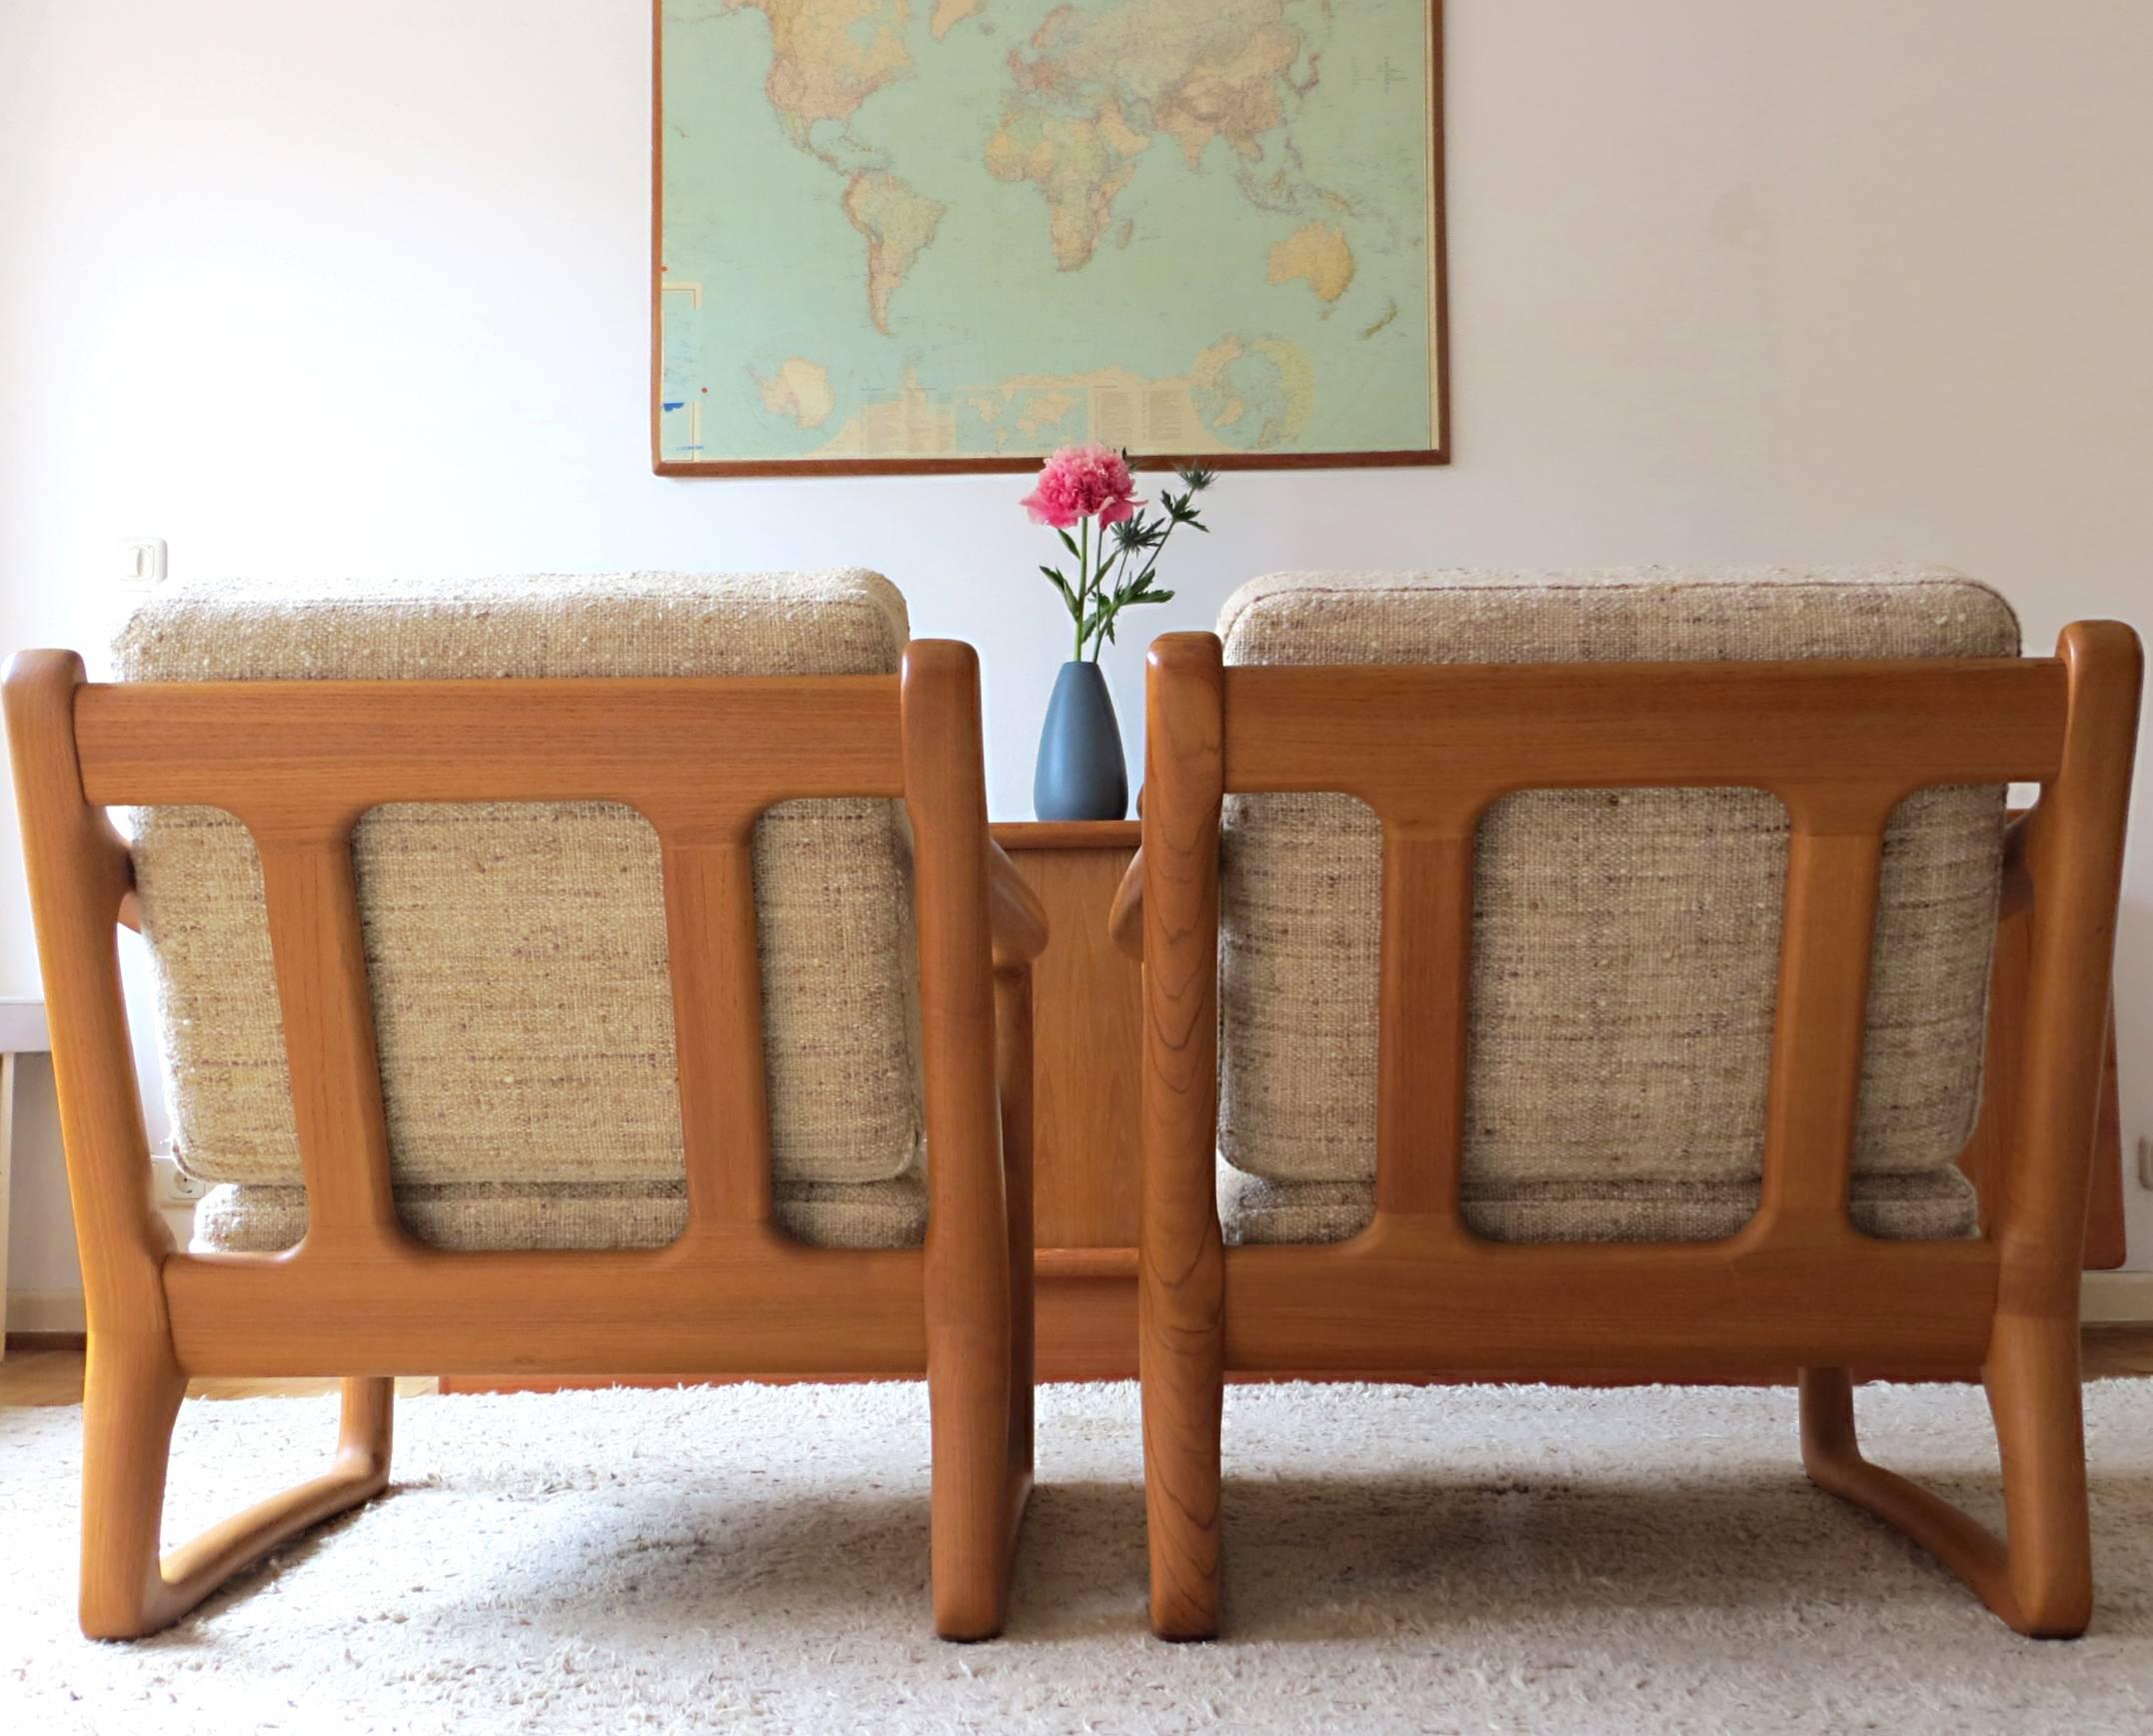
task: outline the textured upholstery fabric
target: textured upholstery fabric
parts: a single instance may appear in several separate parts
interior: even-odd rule
[[[679,1188],[683,1162],[659,842],[642,818],[617,804],[386,806],[363,819],[353,842],[396,1182],[415,1227],[459,1245],[640,1245],[665,1187]],[[902,598],[878,575],[855,573],[759,576],[636,575],[338,587],[302,595],[274,586],[221,584],[162,588],[124,629],[115,650],[119,674],[128,681],[895,674],[908,633]],[[786,803],[759,823],[754,848],[775,1179],[791,1190],[918,1180],[922,1154],[909,862],[897,804],[863,801]],[[136,816],[135,853],[144,928],[158,978],[176,1148],[190,1174],[241,1186],[204,1219],[226,1246],[260,1243],[242,1221],[254,1205],[279,1223],[301,1174],[257,855],[238,822],[209,810],[172,808]],[[798,1220],[842,1243],[918,1228],[879,1194],[860,1203],[866,1230],[844,1226],[845,1197],[824,1199]],[[590,1188],[572,1213],[552,1188]]]
[[[1518,1239],[1708,1239],[1738,1227],[1757,1201],[1786,852],[1785,811],[1762,792],[1649,790],[1520,793],[1491,807],[1478,836],[1464,1212],[1479,1234]],[[1229,599],[1219,623],[1228,664],[1511,663],[2007,656],[2019,651],[2016,618],[1993,591],[1951,575],[1922,571],[1684,573],[1647,570],[1570,575],[1293,575],[1254,582]],[[1372,1213],[1380,865],[1377,821],[1344,795],[1229,797],[1221,841],[1221,1157],[1236,1172],[1221,1188],[1230,1240],[1336,1240]],[[1966,1234],[1975,1218],[1972,1190],[1952,1166],[1976,1114],[1999,875],[2003,791],[1938,788],[1908,799],[1886,835],[1856,1145],[1855,1220],[1883,1235]]]
[[[1731,1236],[1754,1214],[1759,1199],[1756,1181],[1685,1182],[1647,1176],[1596,1181],[1571,1180],[1504,1182],[1473,1178],[1464,1197],[1466,1222],[1475,1234],[1495,1241],[1686,1241]],[[1367,1227],[1374,1213],[1373,1182],[1274,1182],[1219,1165],[1218,1198],[1221,1222],[1230,1244],[1315,1243],[1345,1240]],[[1852,1224],[1865,1234],[1892,1239],[1948,1238],[1967,1234],[1975,1218],[1969,1183],[1954,1170],[1903,1174],[1870,1174],[1860,1177],[1850,1202]]]
[[[397,1189],[399,1213],[413,1234],[453,1250],[537,1246],[558,1249],[597,1250],[658,1247],[676,1239],[686,1226],[686,1189],[679,1180],[647,1182],[408,1184]],[[779,1225],[794,1238],[822,1246],[868,1248],[918,1245],[926,1229],[927,1191],[924,1177],[915,1172],[891,1180],[859,1183],[778,1183],[773,1193]],[[225,1184],[210,1190],[195,1208],[194,1247],[230,1252],[273,1252],[297,1243],[305,1228],[305,1197],[300,1187]]]

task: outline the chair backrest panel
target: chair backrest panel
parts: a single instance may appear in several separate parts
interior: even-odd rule
[[[310,1186],[312,1212],[379,1213],[371,1194],[334,1204],[380,1116],[397,1181],[462,1185],[689,1181],[691,1218],[763,1212],[770,1182],[877,1182],[918,1171],[922,1148],[917,990],[897,667],[906,636],[901,600],[872,574],[783,578],[668,577],[400,588],[362,598],[195,591],[153,604],[121,641],[122,686],[83,689],[75,718],[89,800],[140,809],[134,847],[145,933],[158,971],[177,1144],[190,1169],[213,1180]],[[327,1019],[335,1054],[287,1057],[291,998],[356,946],[361,997]],[[326,1167],[302,1158],[357,1142]],[[371,1076],[387,1108],[364,1103]]]
[[[765,680],[338,681],[91,685],[77,702],[77,737],[91,802],[109,806],[208,806],[242,817],[257,836],[349,830],[367,810],[395,803],[625,802],[670,832],[693,827],[738,831],[786,799],[903,794],[901,752],[890,731],[898,696],[892,676]]]
[[[2053,776],[2062,755],[2066,681],[2060,664],[2015,659],[2016,623],[1993,593],[1961,581],[1893,575],[1837,585],[1685,582],[1647,573],[1585,581],[1260,581],[1227,607],[1222,729],[1220,1149],[1229,1163],[1271,1181],[1377,1181],[1377,1205],[1392,1211],[1454,1210],[1461,1182],[1580,1195],[1628,1180],[1710,1188],[1800,1174],[1802,1210],[1843,1211],[1847,1175],[1947,1170],[1970,1131],[1977,1104],[2005,783]]]
[[[1741,787],[1768,790],[1790,803],[1834,804],[1845,791],[1885,790],[1895,798],[1929,786],[2034,781],[2054,774],[2062,749],[2065,673],[2055,660],[1962,660],[1945,669],[1835,662],[1388,667],[1359,670],[1344,682],[1334,667],[1234,667],[1224,673],[1226,786],[1233,793],[1342,791],[1367,803],[1387,824],[1468,828],[1496,798],[1525,789]]]

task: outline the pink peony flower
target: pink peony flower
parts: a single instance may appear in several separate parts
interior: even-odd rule
[[[1110,448],[1095,444],[1059,449],[1045,464],[1034,492],[1022,501],[1034,521],[1064,531],[1095,513],[1102,528],[1128,519],[1142,502],[1133,496],[1133,483],[1125,461]]]

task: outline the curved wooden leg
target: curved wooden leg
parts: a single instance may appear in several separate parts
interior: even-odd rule
[[[1178,1287],[1155,1284],[1147,1265],[1140,1282],[1140,1370],[1151,1625],[1157,1637],[1175,1640],[1209,1639],[1218,1632],[1220,1599],[1221,1416],[1223,1384],[1222,1319],[1215,1293],[1206,1311],[1200,1291],[1217,1289],[1220,1257],[1214,1240],[1207,1260]],[[1206,1316],[1173,1325],[1173,1315],[1192,1306]]]
[[[1029,1157],[1029,1128],[1013,1142],[1007,1123],[1020,1031],[1005,1027],[1022,959],[1008,958],[1000,987],[992,965],[993,915],[977,657],[968,646],[917,640],[906,649],[901,683],[906,799],[913,823],[925,1119],[930,1150],[924,1301],[932,1441],[932,1567],[936,1628],[949,1640],[982,1640],[1001,1632],[1006,1612],[1018,1416],[1012,1385],[1023,1347],[1013,1301],[1033,1275],[1012,1249],[1021,1214],[1029,1222],[1029,1177],[1007,1173],[1013,1143],[1021,1166]],[[1018,1085],[1029,1091],[1029,1057]]]
[[[932,1430],[932,1568],[936,1629],[943,1639],[966,1641],[990,1639],[1001,1632],[1006,1618],[1009,1536],[1012,1519],[1010,1354],[1006,1316],[1001,1342],[966,1350],[931,1343],[929,1377]]]
[[[92,1333],[85,1386],[81,1628],[90,1639],[132,1638],[155,1632],[178,1620],[236,1573],[310,1527],[377,1495],[388,1483],[394,1383],[389,1378],[345,1380],[338,1450],[329,1473],[272,1497],[216,1526],[161,1559],[158,1554],[171,1437],[187,1382],[163,1341]]]
[[[1143,1057],[1139,1124],[1142,1170],[1138,1276],[1139,1346],[1151,1627],[1160,1638],[1190,1640],[1215,1636],[1220,1618],[1220,1430],[1224,1360],[1224,1257],[1216,1206],[1218,834],[1223,788],[1223,676],[1220,643],[1209,635],[1172,635],[1155,642],[1147,658],[1142,906]]]
[[[170,1442],[186,1383],[162,1338],[91,1334],[86,1358],[79,1621],[86,1638],[103,1639],[135,1637],[165,1627],[180,1612],[165,1610],[169,1592],[159,1568],[160,1533]]]
[[[2083,1434],[2079,1325],[2076,1318],[2058,1320],[2003,1317],[1996,1323],[1984,1376],[2000,1444],[2010,1554],[2010,1587],[2015,1611],[2004,1616],[2019,1631],[2038,1637],[2071,1638],[2083,1633],[2091,1618],[2093,1600],[2090,1533]]]
[[[932,1554],[936,1629],[945,1640],[974,1641],[997,1637],[1007,1621],[1009,1567],[1033,1485],[1034,1408],[1033,1053],[1029,970],[999,970],[995,978],[1000,1188],[985,1188],[964,1214],[931,1224],[929,1246],[929,1381],[933,1439]]]
[[[998,1068],[1002,1106],[1009,1259],[1011,1274],[1011,1345],[1009,1479],[1006,1501],[1007,1571],[1014,1562],[1016,1543],[1034,1485],[1036,1454],[1036,1266],[1034,1134],[1034,1041],[1031,970],[997,973]]]
[[[1930,1491],[1867,1461],[1860,1452],[1853,1414],[1851,1379],[1845,1368],[1802,1370],[1800,1386],[1802,1459],[1811,1481],[1897,1527],[1959,1577],[2010,1627],[2033,1637],[2070,1638],[2084,1632],[2091,1613],[2090,1547],[2079,1397],[2077,1323],[1998,1319],[1985,1378],[2002,1454],[2008,1543]]]

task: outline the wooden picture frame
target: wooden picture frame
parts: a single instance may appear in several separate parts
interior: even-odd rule
[[[666,213],[667,169],[666,41],[669,0],[652,0],[652,219],[651,223],[649,416],[653,473],[662,476],[802,477],[1015,473],[1033,470],[1060,437],[1015,452],[774,457],[766,454],[729,457],[686,456],[667,440],[666,417],[689,402],[667,399],[666,309],[667,281]],[[1426,216],[1428,444],[1361,450],[1146,450],[1140,441],[1119,440],[1092,427],[1080,438],[1100,438],[1129,449],[1132,464],[1152,470],[1196,464],[1216,470],[1366,468],[1446,465],[1450,462],[1451,428],[1444,141],[1443,0],[1425,0]],[[958,20],[986,14],[993,0],[983,0]],[[782,394],[779,375],[757,383]],[[973,388],[955,388],[949,397],[968,396]],[[693,286],[700,307],[701,282]]]

